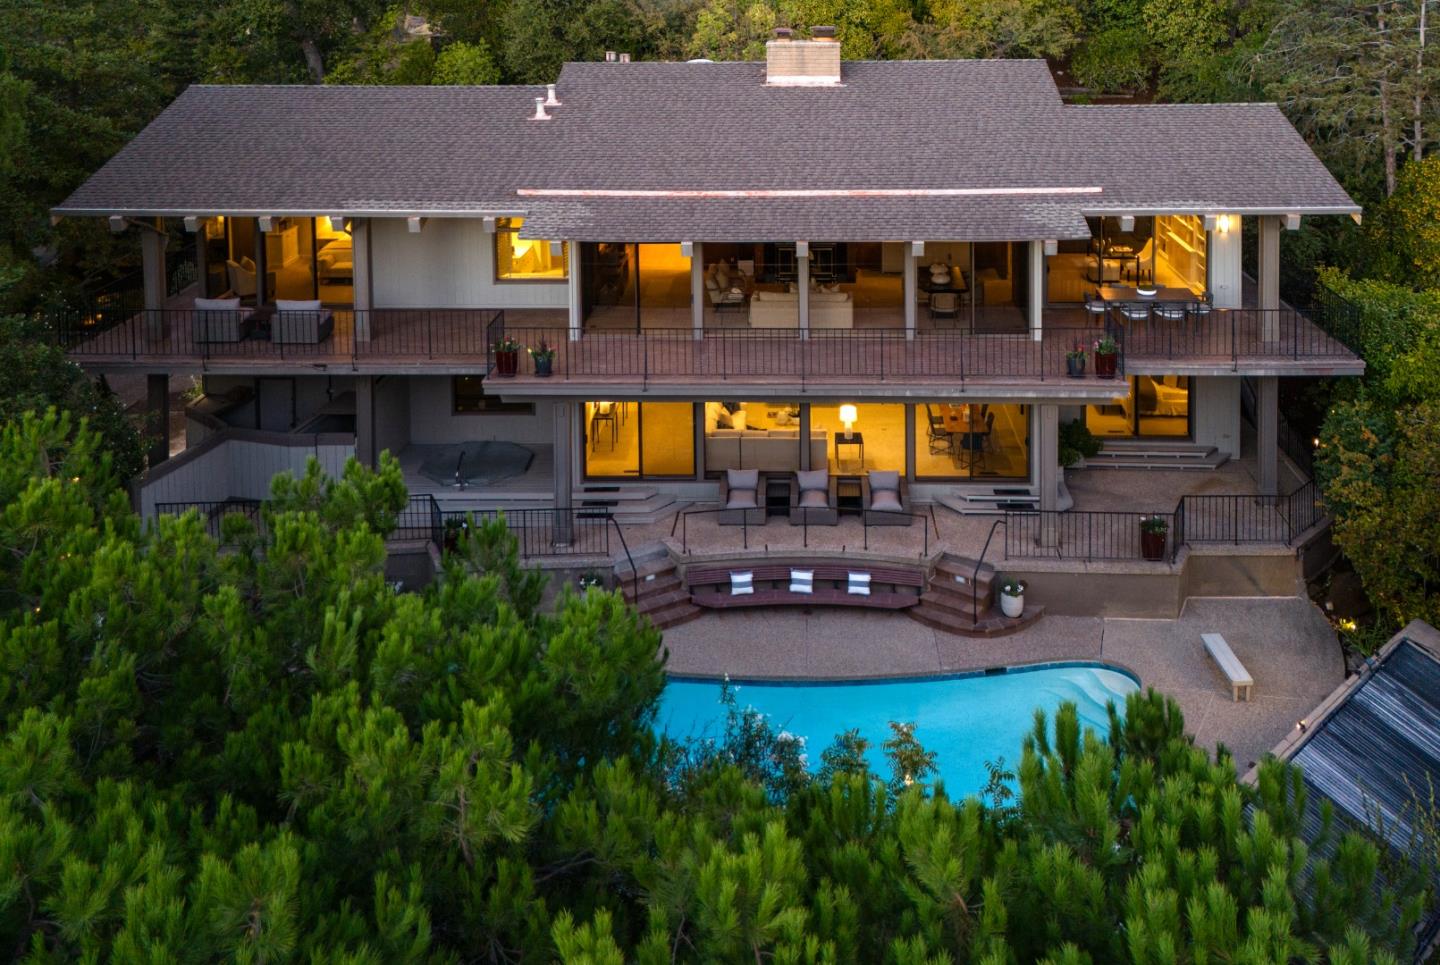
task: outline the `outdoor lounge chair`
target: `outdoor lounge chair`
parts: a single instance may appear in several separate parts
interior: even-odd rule
[[[330,337],[333,330],[333,316],[331,311],[322,307],[319,300],[277,300],[275,315],[271,325],[271,342],[277,344],[317,344]]]
[[[766,510],[761,500],[766,478],[754,469],[728,469],[722,478],[720,491],[722,510],[718,515],[719,525],[763,525],[766,520]]]
[[[796,472],[791,480],[789,522],[793,525],[838,525],[839,519],[836,478],[831,477],[827,469]]]
[[[250,332],[253,309],[241,306],[239,297],[217,299],[195,298],[192,319],[192,340],[196,343],[225,343],[242,341]]]
[[[910,526],[913,518],[910,512],[907,482],[898,471],[872,471],[862,479],[862,500],[865,525]]]

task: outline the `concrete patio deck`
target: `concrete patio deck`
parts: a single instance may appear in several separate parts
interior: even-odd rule
[[[1067,660],[1095,660],[1117,665],[1137,674],[1143,684],[1174,696],[1185,715],[1187,731],[1207,750],[1221,742],[1233,752],[1238,771],[1244,772],[1345,678],[1340,645],[1321,611],[1302,598],[1199,598],[1190,600],[1177,620],[1048,616],[1018,634],[994,639],[971,639],[931,630],[901,614],[817,608],[810,612],[797,608],[716,612],[664,633],[671,674],[761,679],[771,678],[842,679],[915,676]],[[1251,702],[1231,702],[1228,683],[1202,649],[1201,632],[1221,632],[1256,681]],[[1017,760],[1021,749],[996,748],[996,755]]]

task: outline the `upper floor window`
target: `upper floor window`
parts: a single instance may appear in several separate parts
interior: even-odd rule
[[[498,218],[496,222],[495,244],[496,248],[496,276],[498,281],[562,281],[568,277],[568,244],[521,238],[519,233],[523,223],[523,218]]]

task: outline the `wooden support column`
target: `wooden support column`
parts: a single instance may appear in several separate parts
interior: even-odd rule
[[[1037,465],[1037,479],[1039,502],[1038,508],[1044,513],[1052,513],[1058,509],[1058,491],[1060,472],[1058,457],[1059,409],[1057,405],[1032,405],[1035,421],[1033,437],[1038,450]],[[1058,527],[1053,516],[1042,516],[1039,538],[1042,546],[1054,546],[1058,537]]]
[[[801,339],[808,339],[810,324],[809,277],[810,261],[808,249],[797,245],[797,257],[798,323]]]
[[[356,401],[356,460],[364,466],[374,469],[378,464],[378,454],[376,441],[375,378],[371,376],[356,376],[354,382]]]
[[[165,324],[163,312],[167,295],[166,237],[163,219],[155,219],[154,223],[140,229],[145,320],[144,331],[147,339],[160,339],[165,337]]]
[[[1029,325],[1033,341],[1043,340],[1043,313],[1045,298],[1045,261],[1043,240],[1031,240],[1028,245],[1029,270],[1028,313]]]
[[[1274,376],[1263,376],[1255,378],[1257,445],[1258,487],[1262,497],[1275,497],[1278,493],[1278,378]]]
[[[256,306],[263,305],[273,297],[273,292],[269,292],[268,277],[268,267],[266,233],[261,230],[259,218],[254,220],[254,232],[255,252],[254,257],[256,276]]]
[[[701,242],[693,242],[690,264],[690,276],[692,319],[692,328],[695,339],[703,339],[705,319],[705,308],[707,297],[704,281],[703,246]]]
[[[1281,225],[1281,217],[1267,214],[1258,219],[1258,248],[1257,257],[1258,307],[1264,312],[1261,329],[1264,342],[1278,342],[1280,329],[1278,314],[1280,303],[1279,285],[1280,277],[1280,263],[1279,244]]]
[[[354,336],[357,342],[367,342],[371,340],[372,328],[373,294],[370,219],[358,218],[351,221],[353,307],[355,311]]]
[[[917,255],[914,249],[919,246],[923,255],[923,241],[904,244],[902,295],[904,302],[904,321],[907,340],[913,340],[917,327]]]
[[[571,544],[573,537],[573,519],[571,511],[573,503],[574,459],[576,444],[574,429],[576,408],[578,404],[567,400],[561,400],[553,403],[553,430],[552,434],[553,456],[553,502],[556,510],[553,536],[556,543],[562,546]]]
[[[169,373],[149,373],[147,378],[146,432],[149,442],[147,449],[148,466],[155,467],[169,458]]]
[[[583,324],[583,311],[580,242],[571,242],[567,247],[568,254],[567,258],[569,323],[568,328],[569,341],[580,340]]]
[[[811,405],[803,402],[800,406],[799,434],[801,439],[800,460],[799,464],[802,471],[809,471],[817,467],[811,466]]]

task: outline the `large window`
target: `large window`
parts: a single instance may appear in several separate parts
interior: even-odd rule
[[[827,465],[833,474],[853,474],[873,470],[905,471],[905,406],[901,404],[856,404],[843,403],[831,405],[811,405],[811,430],[825,437],[827,448]],[[815,469],[822,464],[813,463]]]
[[[523,218],[498,218],[496,224],[495,242],[496,250],[496,276],[498,281],[559,281],[567,278],[568,244],[541,240],[520,238]]]
[[[727,401],[708,401],[704,405],[704,463],[707,473],[717,474],[729,469],[757,469],[769,472],[793,472],[801,469],[800,404],[792,401]],[[824,465],[825,443],[824,433],[812,430],[811,449],[811,466],[818,469]]]
[[[689,477],[695,473],[694,429],[694,408],[692,402],[658,403],[608,400],[584,402],[584,433],[585,475],[594,478],[646,478]]]
[[[1095,436],[1189,437],[1190,433],[1190,378],[1185,376],[1166,375],[1157,377],[1139,376],[1130,379],[1130,393],[1122,400],[1109,404],[1087,406],[1086,425]]]
[[[1029,474],[1029,408],[1023,405],[1009,404],[932,402],[916,405],[915,454],[916,476],[920,479],[1025,479]]]

